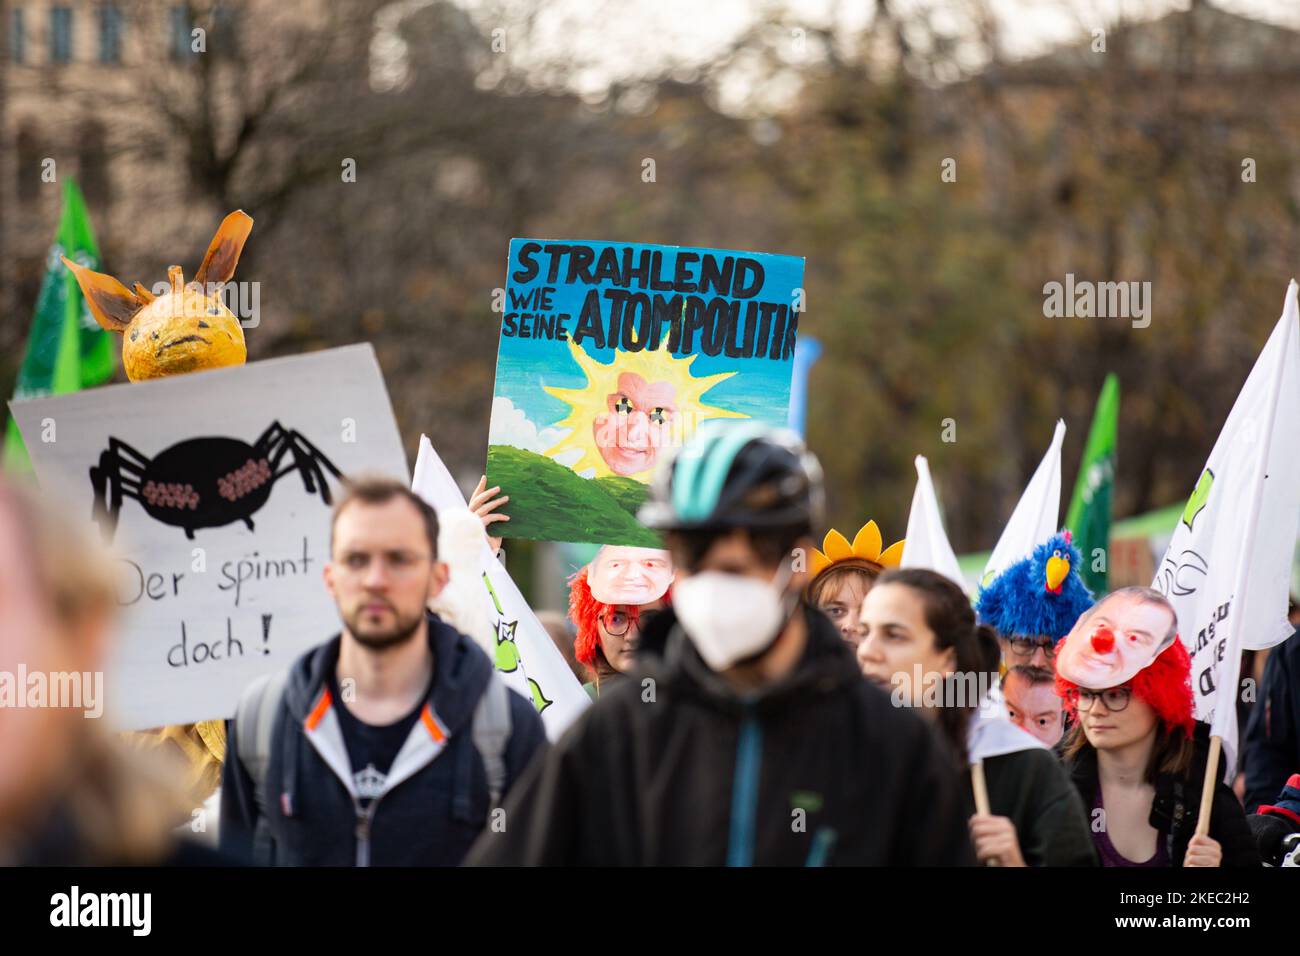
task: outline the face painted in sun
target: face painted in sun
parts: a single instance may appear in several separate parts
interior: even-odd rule
[[[587,378],[584,388],[571,389],[543,386],[547,393],[571,406],[568,415],[554,426],[566,430],[565,437],[545,453],[566,462],[577,474],[592,473],[597,477],[615,475],[647,479],[661,452],[689,439],[698,423],[709,419],[750,417],[742,413],[704,403],[702,396],[714,386],[737,373],[727,372],[696,377],[689,370],[697,356],[673,357],[665,345],[657,351],[628,352],[616,349],[612,363],[598,362],[570,340],[570,353]]]
[[[629,476],[653,468],[659,447],[669,447],[677,413],[675,388],[667,382],[648,382],[636,373],[619,374],[617,382],[618,390],[608,395],[608,413],[596,416],[592,426],[596,444],[605,462],[615,474]]]

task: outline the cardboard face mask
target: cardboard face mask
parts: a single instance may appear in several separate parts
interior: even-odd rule
[[[1083,688],[1101,690],[1125,684],[1148,665],[1176,639],[1176,621],[1171,621],[1170,611],[1164,606],[1143,600],[1136,594],[1117,592],[1099,601],[1090,614],[1084,615],[1065,638],[1057,658],[1056,669],[1061,676]]]
[[[640,606],[658,600],[666,592],[674,577],[674,571],[670,554],[664,550],[638,547],[609,545],[602,548],[590,564],[589,583],[592,595],[596,600],[608,605]]]
[[[215,287],[231,279],[254,220],[240,210],[227,215],[215,235],[192,282],[185,283],[180,265],[168,269],[170,290],[157,298],[137,281],[132,292],[113,277],[87,269],[62,256],[62,261],[74,274],[94,316],[103,328],[123,335],[123,365],[131,382],[245,363],[246,349],[241,323],[225,305]]]

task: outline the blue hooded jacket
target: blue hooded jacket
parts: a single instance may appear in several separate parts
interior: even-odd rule
[[[259,821],[254,782],[240,758],[237,721],[228,722],[228,744],[221,797],[220,848],[230,855],[264,865],[340,866],[365,865],[458,865],[487,822],[491,808],[486,770],[470,733],[475,709],[490,679],[500,679],[488,657],[468,638],[431,613],[427,618],[429,643],[435,662],[431,693],[387,777],[384,789],[364,813],[359,809],[348,754],[328,687],[338,662],[340,635],[300,656],[291,667],[274,720],[265,778],[266,808],[265,831],[269,831],[270,851],[254,848]],[[505,793],[546,741],[542,723],[532,704],[511,690],[508,695],[512,733],[503,755],[506,770]]]

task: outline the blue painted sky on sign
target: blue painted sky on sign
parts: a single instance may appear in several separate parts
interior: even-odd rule
[[[566,341],[503,335],[500,339],[495,396],[509,399],[540,430],[566,417],[568,404],[545,393],[541,387],[582,388],[587,379],[571,355]],[[697,355],[690,372],[696,377],[731,371],[740,373],[710,389],[703,398],[708,404],[725,407],[775,425],[786,425],[793,360],[705,355],[699,348],[700,336],[695,337]],[[677,254],[745,257],[756,261],[763,267],[763,286],[750,298],[724,297],[742,303],[742,321],[747,301],[789,304],[794,300],[794,290],[802,286],[804,261],[798,257],[738,251],[638,244],[554,240],[569,245],[590,247],[597,256],[607,247],[632,250],[634,260],[643,249],[662,252],[665,260],[659,274],[672,277]],[[588,291],[621,288],[612,282],[563,284],[563,268],[556,283],[546,282],[549,257],[542,253],[534,257],[540,268],[537,278],[529,283],[514,283],[513,276],[522,266],[518,252],[525,243],[538,242],[546,246],[553,241],[518,239],[511,241],[506,288],[517,296],[537,288],[554,287],[551,308],[540,311],[573,316],[565,325],[572,337]],[[601,364],[613,361],[615,349],[607,345],[598,349],[593,338],[585,338],[580,345]],[[610,305],[602,297],[602,313],[607,324]],[[529,311],[513,308],[508,294],[504,312]],[[638,288],[634,283],[629,290],[654,295],[654,290]],[[712,291],[700,295],[706,300],[714,297]],[[670,297],[678,293],[664,291],[659,294]]]

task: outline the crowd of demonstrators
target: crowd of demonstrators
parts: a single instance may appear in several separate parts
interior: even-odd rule
[[[214,852],[177,839],[173,828],[192,817],[179,770],[155,753],[141,753],[105,729],[103,715],[102,680],[114,633],[116,598],[111,569],[97,542],[59,511],[27,490],[0,480],[0,646],[0,673],[39,675],[47,693],[22,705],[0,707],[0,865],[209,865],[222,862]],[[76,686],[71,698],[51,695]],[[26,693],[25,681],[15,691]]]
[[[673,864],[746,865],[1255,866],[1300,856],[1300,643],[1292,640],[1270,652],[1241,748],[1251,817],[1228,786],[1215,784],[1207,835],[1195,833],[1209,753],[1208,728],[1194,720],[1189,658],[1168,600],[1149,588],[1123,588],[1094,601],[1078,576],[1079,554],[1064,531],[987,582],[973,602],[959,585],[930,570],[898,568],[903,541],[885,549],[874,521],[849,540],[833,530],[813,549],[824,494],[817,461],[792,434],[751,424],[702,431],[657,472],[640,520],[662,533],[667,550],[606,545],[570,579],[569,624],[557,615],[547,629],[594,702],[552,746],[532,702],[509,690],[477,643],[428,608],[448,584],[435,511],[398,481],[357,477],[335,505],[324,581],[343,623],[339,634],[246,688],[227,731],[220,803],[220,855],[179,840],[174,829],[194,812],[193,783],[71,709],[0,708],[0,863],[207,863],[233,860],[273,865]],[[116,602],[108,566],[94,545],[24,489],[0,486],[0,670],[102,673]],[[469,505],[489,534],[509,499],[481,480]]]
[[[334,510],[325,582],[338,607],[342,632],[300,656],[286,671],[266,675],[249,686],[228,729],[229,749],[223,780],[220,846],[231,854],[264,865],[457,865],[533,756],[547,744],[541,721],[531,703],[507,689],[485,653],[470,639],[428,611],[425,605],[447,585],[447,566],[437,556],[438,526],[435,511],[399,481],[363,478],[351,482]]]
[[[799,444],[766,429],[745,424],[726,431],[703,430],[657,477],[640,518],[663,532],[677,568],[671,604],[645,625],[633,677],[609,688],[527,772],[506,803],[508,828],[484,831],[468,860],[476,864],[947,865],[973,862],[959,775],[943,744],[922,719],[861,679],[849,647],[827,618],[800,599],[806,576],[790,559],[819,521],[822,497],[820,468]]]
[[[859,631],[857,613],[865,596],[881,573],[900,564],[904,543],[900,541],[884,549],[880,530],[874,521],[869,521],[858,531],[851,544],[838,530],[832,529],[824,536],[822,550],[812,550],[809,564],[810,580],[806,590],[806,600],[825,614],[851,644],[857,644]]]
[[[897,704],[914,708],[935,725],[947,745],[953,766],[964,774],[963,796],[973,844],[978,860],[1006,866],[1088,866],[1096,863],[1083,807],[1062,767],[1050,751],[1026,737],[1020,748],[981,759],[990,813],[975,813],[970,776],[972,723],[986,696],[985,686],[995,686],[999,653],[996,636],[988,625],[978,625],[970,601],[958,585],[932,570],[910,569],[886,572],[865,598],[860,614],[861,638],[856,654],[866,678],[891,696]]]
[[[1082,799],[1102,825],[1093,828],[1093,840],[1105,866],[1170,867],[1258,866],[1261,862],[1242,807],[1228,786],[1215,782],[1207,836],[1196,833],[1209,747],[1208,726],[1194,721],[1189,656],[1177,634],[1177,616],[1165,597],[1155,590],[1133,587],[1112,592],[1077,621],[1058,657],[1057,688],[1069,711],[1078,718],[1063,751],[1069,771]]]

